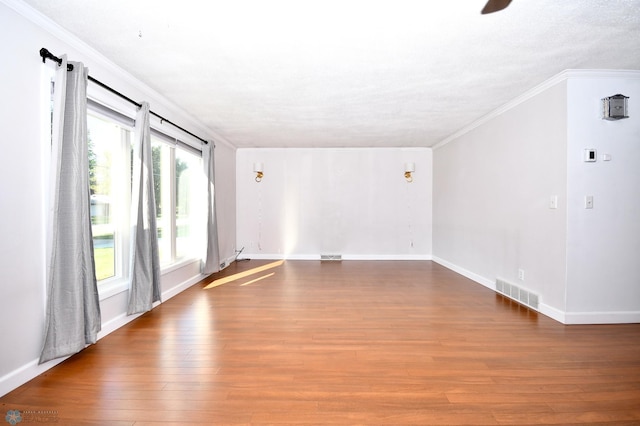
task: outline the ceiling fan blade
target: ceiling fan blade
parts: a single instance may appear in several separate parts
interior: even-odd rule
[[[511,0],[488,0],[488,1],[484,7],[481,12],[481,14],[487,14],[499,11],[505,9],[511,2]]]

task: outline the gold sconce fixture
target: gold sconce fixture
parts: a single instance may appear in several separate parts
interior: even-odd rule
[[[405,163],[405,169],[404,176],[407,182],[410,183],[414,180],[413,179],[412,173],[415,172],[415,164],[412,162],[408,163]]]
[[[253,169],[256,174],[255,181],[259,183],[260,182],[262,181],[263,175],[263,163],[259,162],[261,163],[254,163]]]

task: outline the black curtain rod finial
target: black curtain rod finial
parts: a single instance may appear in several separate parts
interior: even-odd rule
[[[46,59],[49,59],[55,61],[60,67],[62,63],[62,59],[57,57],[45,48],[41,48],[40,51],[40,55],[42,58],[43,63],[45,63]],[[73,69],[73,65],[71,64],[67,64],[67,71],[72,71]]]
[[[88,80],[93,82],[114,94],[141,108],[141,104],[137,102],[89,75]],[[171,125],[206,144],[208,144],[208,141],[200,137],[178,125],[152,111],[149,112],[161,120],[161,124],[166,122]],[[59,65],[62,65],[62,59],[55,56],[45,48],[41,48],[39,52],[44,64],[47,58],[54,61]],[[67,64],[67,71],[73,71],[73,64]]]
[[[40,55],[42,59],[42,60],[43,65],[46,61],[47,54],[51,54],[50,53],[46,48],[41,48],[39,52]]]

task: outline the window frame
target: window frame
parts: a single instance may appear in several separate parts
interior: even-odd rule
[[[165,145],[169,150],[169,156],[165,159],[168,164],[161,170],[168,170],[168,175],[162,175],[162,192],[163,202],[168,198],[170,217],[165,219],[163,230],[163,234],[168,230],[170,234],[169,244],[168,245],[170,261],[163,264],[161,258],[161,268],[163,272],[176,269],[177,265],[181,265],[189,263],[203,258],[192,255],[189,255],[177,258],[177,209],[178,205],[177,194],[177,182],[176,169],[177,149],[186,153],[186,154],[193,155],[202,160],[202,152],[190,145],[183,142],[182,141],[156,129],[156,127],[151,129],[152,144],[157,143]],[[204,172],[203,168],[201,168],[202,189],[206,188]]]
[[[116,207],[114,230],[114,276],[97,281],[99,297],[102,300],[127,290],[130,277],[130,230],[131,175],[126,183],[126,173],[115,173],[118,186],[124,188],[117,191],[118,197],[113,203]],[[121,139],[113,142],[119,144],[116,150],[119,154],[115,164],[120,169],[131,170],[131,150],[134,133],[135,121],[129,117],[88,97],[87,104],[87,119],[91,115],[95,117],[118,125],[121,129]],[[128,131],[128,137],[124,137],[123,130]]]
[[[204,253],[200,256],[187,256],[176,260],[176,209],[175,149],[181,149],[202,159],[202,142],[182,132],[152,115],[150,121],[151,135],[172,147],[171,164],[169,168],[173,173],[169,181],[171,185],[172,203],[170,228],[172,233],[171,244],[172,248],[171,261],[160,266],[162,276],[195,261],[201,260]],[[130,144],[134,143],[135,131],[135,119],[137,108],[129,102],[99,88],[89,85],[87,94],[88,100],[88,114],[90,109],[123,125],[131,128]],[[99,299],[103,300],[129,289],[129,261],[127,256],[122,263],[127,272],[119,279],[113,279],[101,280],[98,285]],[[129,251],[130,241],[130,225],[126,230],[127,237],[123,244]]]
[[[171,213],[172,245],[172,262],[161,266],[161,275],[165,275],[195,261],[202,260],[202,256],[187,256],[176,260],[176,208],[175,149],[181,149],[202,159],[202,142],[152,115],[151,120],[151,133],[172,145],[172,176],[170,180],[173,194]],[[130,132],[128,141],[120,140],[121,148],[125,152],[130,152],[135,136],[135,119],[137,108],[128,101],[89,83],[87,90],[87,115],[92,114],[100,118],[113,121]],[[119,232],[120,258],[115,267],[115,276],[99,281],[98,290],[100,302],[129,289],[130,271],[129,253],[130,249],[130,215],[131,185],[128,185],[126,203],[122,208],[124,220]],[[53,86],[55,78],[55,68],[43,67],[41,75],[42,93],[41,113],[43,150],[42,161],[42,187],[48,189],[51,171],[50,162],[51,151]],[[45,219],[42,224],[45,235],[46,245],[43,249],[46,264],[49,265],[49,245],[50,237]],[[125,167],[130,170],[131,155],[123,155]],[[43,191],[44,205],[49,204],[49,191]]]

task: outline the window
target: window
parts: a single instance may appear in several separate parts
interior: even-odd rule
[[[99,286],[109,282],[117,286],[129,278],[130,212],[132,177],[132,144],[134,120],[89,99],[87,117],[90,195],[90,208],[96,276]],[[199,151],[160,132],[152,130],[152,153],[160,260],[163,268],[186,259],[193,259],[202,256],[205,241],[206,209],[206,188],[201,156]],[[51,106],[47,105],[47,123],[51,125]],[[46,75],[47,82],[51,82],[51,76]]]
[[[202,158],[178,147],[176,151],[175,172],[176,200],[176,221],[175,225],[176,245],[176,259],[193,258],[203,254],[205,239],[206,201],[207,197]]]
[[[171,139],[154,132],[152,139],[152,150],[158,235],[160,260],[162,265],[168,265],[186,258],[193,258],[201,255],[204,241],[204,227],[199,224],[204,224],[205,194],[204,177],[201,157]]]
[[[99,282],[127,277],[128,257],[129,211],[131,192],[131,147],[130,143],[131,129],[113,120],[94,111],[90,111],[87,118],[89,153],[90,210],[91,216],[96,277]]]
[[[171,219],[172,221],[171,206],[174,204],[172,199],[171,170],[173,151],[170,146],[164,143],[156,137],[152,137],[152,155],[154,182],[154,189],[156,212],[156,221],[158,237],[159,254],[161,265],[166,265],[171,263],[174,257],[173,252],[174,252],[172,235],[171,230]]]
[[[90,196],[90,213],[92,228],[95,266],[101,297],[107,297],[125,289],[129,278],[130,226],[132,178],[132,143],[135,123],[133,119],[90,98],[88,102],[87,124]],[[199,258],[204,254],[207,192],[200,151],[152,128],[152,154],[161,264],[164,269],[184,260]],[[43,100],[41,114],[42,125],[48,130],[43,141],[50,149],[52,132],[54,68],[42,67]],[[111,102],[100,95],[96,98]],[[45,160],[43,166],[48,167],[49,162]]]

